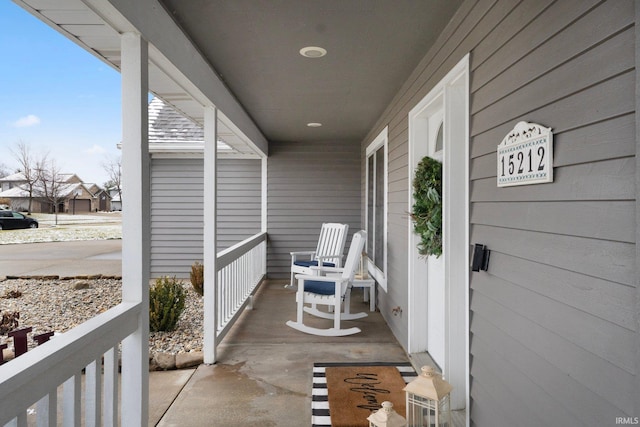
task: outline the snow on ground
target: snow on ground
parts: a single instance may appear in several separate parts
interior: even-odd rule
[[[110,213],[106,214],[96,213],[98,214],[78,215],[58,214],[57,219],[57,226],[55,215],[51,214],[32,214],[31,216],[39,221],[39,228],[35,229],[5,230],[0,231],[0,244],[51,242],[82,240],[96,240],[121,239],[122,235],[120,213]]]
[[[116,224],[121,224],[121,212],[112,212],[110,213],[80,214],[76,215],[66,214],[40,214],[36,213],[29,215],[34,219],[38,220],[40,227],[58,225],[87,224],[111,223]]]

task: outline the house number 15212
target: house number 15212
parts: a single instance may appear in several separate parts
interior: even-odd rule
[[[526,148],[526,162],[525,159],[525,151],[517,151],[517,153],[511,153],[508,157],[508,167],[506,154],[501,155],[501,160],[502,170],[501,177],[516,175],[529,174],[534,172],[534,167],[536,172],[544,173],[545,165],[544,161],[545,155],[545,146],[540,146],[534,151],[533,147]],[[516,164],[518,165],[516,169]]]
[[[498,147],[497,183],[498,187],[522,185],[551,182],[553,181],[552,142],[552,136],[551,129],[535,124],[524,122],[519,122],[510,133],[506,136]]]

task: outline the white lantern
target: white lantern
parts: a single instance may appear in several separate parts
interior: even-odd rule
[[[382,408],[372,414],[367,418],[369,421],[369,427],[403,427],[407,426],[405,418],[400,415],[393,410],[393,405],[390,401],[385,401],[381,403]]]
[[[368,260],[367,255],[365,251],[363,251],[360,258],[359,265],[357,272],[354,277],[357,279],[368,279],[367,260]]]
[[[451,427],[450,393],[452,389],[451,385],[443,379],[441,375],[437,373],[433,367],[429,366],[425,366],[421,368],[421,374],[404,388],[406,395],[406,410],[408,426],[415,427]]]

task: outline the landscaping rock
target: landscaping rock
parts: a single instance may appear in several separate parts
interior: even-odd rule
[[[155,353],[154,359],[155,363],[160,370],[171,370],[176,368],[176,358],[175,354],[163,352]]]
[[[160,370],[155,360],[155,358],[152,352],[150,352],[149,355],[149,371],[156,371]]]
[[[5,362],[9,361],[14,359],[15,357],[13,349],[7,348],[2,350],[3,352],[3,358]]]
[[[73,285],[73,289],[78,290],[89,289],[91,284],[86,281],[77,280]]]
[[[199,351],[191,351],[193,352],[182,353],[178,353],[175,357],[175,365],[177,369],[182,369],[197,366],[203,363],[203,352]]]
[[[62,333],[115,306],[121,301],[121,277],[108,278],[104,276],[96,280],[80,279],[76,277],[66,277],[56,280],[36,280],[24,277],[4,281],[0,281],[0,296],[18,288],[23,294],[20,298],[0,299],[0,313],[13,312],[20,312],[20,325],[34,327],[28,341],[30,349],[35,348],[35,342],[31,336],[48,332],[52,330]],[[187,294],[185,309],[181,316],[176,330],[169,332],[152,332],[149,339],[150,369],[159,369],[153,355],[160,353],[170,354],[169,359],[175,354],[201,352],[203,339],[203,299],[192,290],[190,283],[184,283]],[[73,289],[76,282],[88,282],[89,286],[76,292]],[[174,361],[160,369],[175,369]],[[4,339],[0,335],[0,342]],[[182,362],[181,364],[195,362]]]

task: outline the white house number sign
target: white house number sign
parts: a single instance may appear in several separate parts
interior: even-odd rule
[[[553,136],[551,129],[537,124],[525,122],[519,122],[509,134],[502,140],[497,149],[497,186],[502,187],[543,183],[553,182]]]

